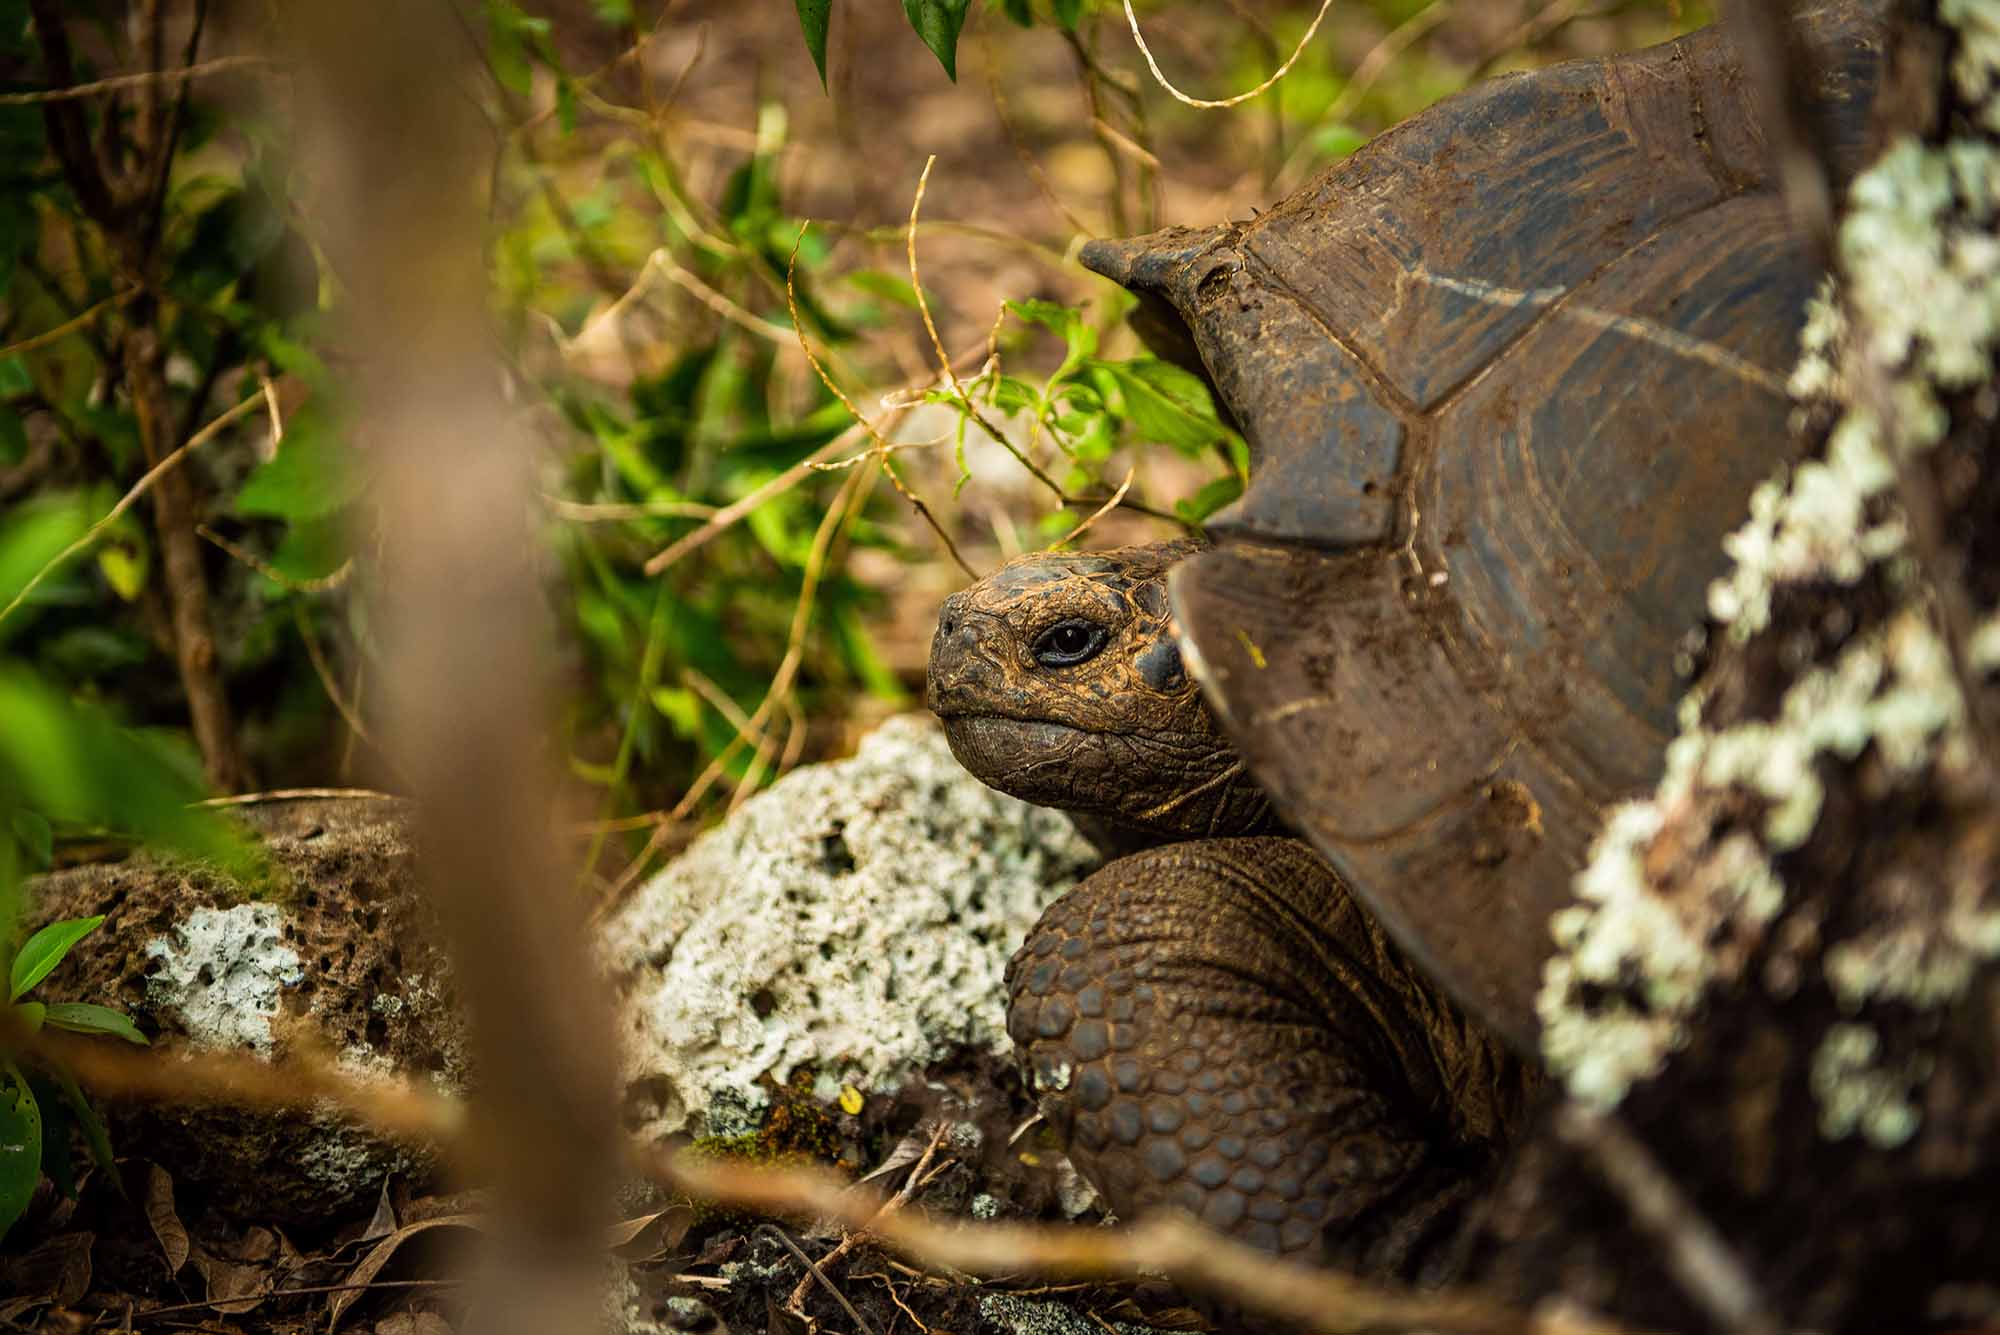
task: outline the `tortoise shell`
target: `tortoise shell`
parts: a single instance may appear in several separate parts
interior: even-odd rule
[[[1090,244],[1083,262],[1133,289],[1168,344],[1191,345],[1253,449],[1250,488],[1208,525],[1217,546],[1177,567],[1170,585],[1184,650],[1228,732],[1282,809],[1432,973],[1512,1039],[1529,1043],[1550,914],[1567,902],[1604,807],[1656,782],[1682,684],[1675,669],[1751,490],[1786,458],[1789,369],[1817,271],[1787,225],[1740,53],[1720,26],[1638,54],[1564,65],[1480,84],[1387,133],[1254,222]],[[1877,4],[1814,6],[1799,17],[1818,71],[1819,113],[1839,162],[1859,161],[1880,55]]]

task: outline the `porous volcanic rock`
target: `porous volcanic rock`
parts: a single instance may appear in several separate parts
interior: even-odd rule
[[[751,1125],[772,1084],[810,1067],[825,1097],[849,1083],[865,1091],[920,1069],[961,1045],[1006,1052],[1001,985],[1006,962],[1046,903],[1097,862],[1097,855],[1064,816],[1000,795],[964,772],[929,719],[904,715],[870,733],[852,759],[801,768],[752,799],[642,888],[607,921],[601,944],[606,967],[620,985],[624,1008],[628,1120],[642,1133],[736,1134]]]
[[[178,1051],[232,1051],[280,1059],[303,1043],[355,1070],[434,1078],[443,1088],[463,1088],[467,1063],[447,963],[415,887],[405,805],[389,800],[317,799],[255,804],[237,812],[268,849],[275,872],[268,886],[244,886],[210,866],[142,854],[55,871],[31,886],[29,925],[101,914],[107,919],[45,980],[37,997],[115,1005],[130,1013],[163,1057]],[[336,1220],[372,1200],[389,1172],[421,1177],[432,1169],[427,1155],[383,1141],[332,1115],[260,1114],[241,1110],[110,1104],[116,1150],[160,1162],[176,1180],[183,1204],[205,1202],[236,1217],[293,1226]]]

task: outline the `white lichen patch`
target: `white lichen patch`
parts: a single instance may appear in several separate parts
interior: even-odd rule
[[[1809,1080],[1820,1110],[1820,1130],[1831,1140],[1859,1133],[1878,1148],[1893,1148],[1907,1142],[1920,1124],[1920,1113],[1911,1096],[1929,1074],[1929,1061],[1917,1056],[1894,1068],[1881,1065],[1880,1037],[1868,1025],[1832,1024],[1814,1053]]]
[[[1824,291],[1811,303],[1791,389],[1802,396],[1838,394],[1852,401],[1829,438],[1826,454],[1762,485],[1752,495],[1750,520],[1724,542],[1735,566],[1709,590],[1709,611],[1739,643],[1768,624],[1771,591],[1783,581],[1809,579],[1853,584],[1870,565],[1899,553],[1906,540],[1900,519],[1869,523],[1869,504],[1893,489],[1903,460],[1940,440],[1947,419],[1930,386],[1962,389],[1983,380],[2000,327],[2000,245],[1988,227],[2000,207],[2000,154],[1984,143],[1962,140],[1938,149],[1904,138],[1855,182],[1838,243],[1847,285],[1839,297],[1859,316],[1866,340],[1850,344],[1850,321],[1839,302]],[[1972,3],[1984,21],[1993,5]],[[1896,429],[1884,430],[1883,413]]]
[[[1789,582],[1852,584],[1879,565],[1901,609],[1790,686],[1774,718],[1705,728],[1706,690],[1690,692],[1656,793],[1612,812],[1575,887],[1580,903],[1551,921],[1557,944],[1538,999],[1545,1055],[1577,1099],[1612,1106],[1686,1041],[1694,1012],[1715,985],[1735,978],[1786,900],[1771,854],[1801,847],[1818,828],[1825,796],[1818,768],[1825,757],[1851,762],[1869,748],[1891,782],[1967,756],[1962,700],[1946,644],[1910,571],[1906,526],[1892,503],[1903,467],[1942,438],[1950,420],[1936,393],[1985,382],[2000,335],[2000,245],[1990,233],[2000,210],[2000,152],[1975,139],[1934,147],[1903,139],[1855,182],[1838,241],[1844,288],[1823,290],[1810,307],[1792,392],[1841,406],[1823,457],[1799,464],[1754,491],[1748,521],[1725,541],[1734,568],[1709,589],[1709,612],[1740,645],[1769,626],[1774,590]],[[1980,962],[2000,956],[2000,921],[1977,874],[1934,889],[1923,911],[1890,916],[1866,935],[1827,948],[1827,984],[1845,1007],[1880,998],[1933,1007],[1958,996]],[[1875,1031],[1837,1024],[1821,1046],[1812,1077],[1828,1133],[1898,1144],[1914,1133],[1919,1113],[1908,1094],[1928,1072],[1921,1056],[1882,1061]],[[2000,129],[2000,0],[1947,0],[1942,15],[1962,28],[1954,79],[1967,97],[1994,98],[1983,117]],[[1689,824],[1708,793],[1739,792],[1759,804],[1762,841],[1734,834],[1711,846]],[[1966,648],[1974,672],[2000,669],[2000,630],[1986,622]],[[1657,847],[1669,828],[1690,853]]]
[[[655,1135],[693,1127],[715,1133],[728,1110],[763,1106],[762,1079],[786,1080],[796,1068],[812,1066],[829,1088],[875,1089],[963,1044],[1004,1053],[1003,976],[1006,962],[1045,904],[1097,860],[1066,819],[984,788],[957,764],[940,732],[926,721],[904,717],[875,731],[852,760],[801,768],[750,801],[646,886],[607,924],[601,950],[606,967],[625,987],[627,1084],[634,1094],[634,1115]]]
[[[2000,99],[1988,100],[2000,83],[2000,4],[1992,0],[1941,0],[1940,17],[1959,32],[1959,48],[1952,67],[1953,80],[1961,95],[1973,103],[1987,103],[1981,118],[1987,129],[2000,131]]]
[[[2000,616],[1994,616],[1987,619],[1974,629],[1968,640],[1967,651],[1968,666],[1976,675],[1987,676],[2000,673]]]
[[[1557,950],[1546,968],[1538,1003],[1545,1056],[1576,1097],[1601,1108],[1615,1105],[1634,1081],[1652,1075],[1686,1038],[1686,1025],[1711,984],[1736,978],[1761,933],[1783,907],[1786,893],[1767,853],[1799,847],[1816,827],[1824,794],[1816,763],[1823,754],[1851,761],[1871,744],[1889,776],[1912,775],[1936,758],[1939,738],[1961,722],[1962,706],[1943,643],[1922,606],[1912,605],[1846,647],[1831,665],[1806,673],[1784,694],[1776,721],[1686,732],[1668,747],[1666,772],[1653,798],[1614,809],[1576,886],[1580,903],[1551,919]],[[1934,1002],[1957,992],[1989,943],[2000,943],[2000,923],[1976,894],[1954,918],[1960,929],[1939,935],[1931,919],[1835,947],[1828,952],[1829,980],[1843,997],[1895,994]],[[1699,789],[1735,788],[1764,799],[1762,845],[1740,833],[1724,839],[1667,895],[1655,890],[1644,861],[1668,814],[1689,804]],[[1917,947],[1896,935],[1900,930],[1923,935],[1923,970],[1902,974],[1895,965],[1916,962]]]
[[[228,908],[203,907],[192,910],[167,936],[147,941],[143,952],[155,962],[147,974],[147,1003],[157,1013],[175,1015],[196,1046],[224,1050],[249,1050],[268,1057],[275,1043],[270,1020],[279,1013],[283,989],[304,979],[302,960],[283,940],[280,911],[267,904],[248,903]]]
[[[1544,1055],[1576,1099],[1602,1109],[1617,1104],[1631,1084],[1656,1072],[1668,1054],[1685,1043],[1687,1019],[1713,979],[1739,975],[1760,932],[1783,905],[1783,890],[1754,841],[1742,833],[1726,837],[1692,882],[1668,897],[1650,891],[1642,859],[1662,820],[1658,807],[1634,802],[1615,810],[1577,887],[1583,903],[1557,914],[1550,924],[1559,948],[1547,967],[1539,999]]]

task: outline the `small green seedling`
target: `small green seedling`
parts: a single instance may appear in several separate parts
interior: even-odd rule
[[[65,1195],[75,1194],[69,1155],[69,1131],[72,1123],[81,1130],[95,1162],[117,1182],[117,1175],[107,1131],[67,1069],[45,1061],[30,1066],[0,1045],[0,1237],[4,1235],[25,1210],[44,1171]],[[103,922],[102,915],[50,923],[31,936],[13,956],[9,972],[6,1024],[0,1026],[0,1036],[37,1032],[45,1026],[85,1034],[112,1035],[142,1046],[149,1042],[126,1015],[108,1007],[85,1003],[48,1003],[21,1000],[64,959],[73,947]]]

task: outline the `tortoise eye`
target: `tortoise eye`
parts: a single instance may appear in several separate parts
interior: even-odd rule
[[[1102,628],[1086,620],[1072,619],[1058,623],[1041,634],[1031,649],[1037,663],[1045,667],[1066,667],[1084,662],[1099,652],[1105,643],[1106,635]]]

